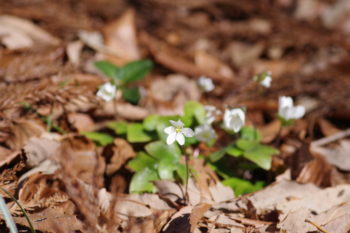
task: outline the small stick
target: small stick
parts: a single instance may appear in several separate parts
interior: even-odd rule
[[[320,231],[324,233],[329,233],[329,232],[325,230],[320,226],[310,220],[306,219],[305,218],[305,222],[306,222],[314,226],[315,227]]]
[[[349,136],[350,136],[350,129],[348,129],[337,133],[324,138],[318,140],[311,143],[311,146],[321,146],[332,142],[346,137]]]

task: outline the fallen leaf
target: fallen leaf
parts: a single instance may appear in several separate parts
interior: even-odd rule
[[[72,113],[67,114],[68,120],[74,127],[79,132],[86,132],[93,131],[95,126],[94,122],[93,121],[89,115],[81,113],[72,112]]]
[[[322,156],[331,164],[342,170],[349,171],[350,171],[350,158],[349,154],[350,150],[350,140],[344,140],[346,139],[339,141],[339,145],[334,146],[333,148],[329,147],[313,146],[311,146],[311,152],[314,153],[318,154]]]
[[[71,63],[75,65],[79,65],[80,64],[80,60],[81,52],[83,47],[83,43],[81,41],[77,40],[78,41],[74,41],[67,44],[66,51],[68,58]]]
[[[337,128],[329,121],[323,118],[318,120],[318,123],[322,132],[325,137],[327,137],[337,133],[341,131],[341,130]]]
[[[115,53],[116,53],[121,60],[116,65],[123,65],[127,62],[140,59],[140,54],[139,49],[137,43],[135,21],[135,10],[128,9],[123,15],[109,23],[103,28],[103,31],[105,39],[105,45]]]
[[[43,44],[57,46],[60,42],[60,40],[37,26],[31,22],[25,19],[20,18],[15,16],[7,15],[0,15],[0,36],[2,42],[10,49],[14,49],[27,48],[32,46],[35,42],[39,42],[40,46]]]
[[[127,160],[134,157],[136,153],[135,152],[129,143],[125,140],[121,138],[116,138],[113,143],[114,144],[109,147],[105,147],[104,151],[102,153],[106,160],[107,167],[106,168],[106,173],[107,175],[111,175],[120,169],[121,166],[126,163]]]
[[[206,211],[211,207],[211,205],[207,203],[203,203],[199,204],[193,208],[191,213],[190,216],[190,232],[193,233],[195,232],[195,228],[196,228],[198,223],[201,219]]]
[[[38,165],[45,160],[56,155],[57,152],[60,145],[60,143],[56,141],[44,138],[32,137],[27,143],[24,147],[24,150],[26,154],[27,159],[27,163],[30,167],[34,167]]]
[[[229,66],[225,64],[215,57],[202,50],[197,50],[195,53],[194,58],[196,66],[197,66],[204,71],[208,72],[209,73],[217,73],[224,77],[229,78],[233,78],[234,74],[232,70]]]
[[[275,120],[268,124],[258,128],[262,136],[262,137],[261,141],[264,143],[269,143],[276,139],[280,131],[281,126],[279,120]]]

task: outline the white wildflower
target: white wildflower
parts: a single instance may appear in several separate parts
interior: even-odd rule
[[[271,82],[272,80],[271,76],[266,76],[260,83],[261,85],[267,88],[269,88],[271,86]]]
[[[193,137],[194,135],[194,133],[192,129],[190,128],[184,128],[184,125],[182,121],[181,120],[175,121],[170,120],[170,123],[173,125],[164,129],[164,131],[167,135],[168,134],[167,140],[167,144],[169,145],[175,142],[175,139],[179,144],[180,145],[184,145],[185,141],[185,136],[188,137]]]
[[[272,72],[265,72],[267,71],[263,72],[259,74],[257,74],[254,78],[254,80],[258,82],[261,85],[266,88],[269,88],[271,85],[272,80],[271,73]]]
[[[217,138],[216,132],[215,131],[211,126],[206,124],[206,125],[197,126],[195,129],[195,137],[200,141],[202,141],[208,143]]]
[[[101,86],[100,87],[96,95],[106,101],[109,101],[116,97],[116,86],[111,84],[112,83],[106,83]]]
[[[283,96],[279,97],[279,110],[278,112],[279,116],[286,120],[297,119],[301,118],[304,116],[305,112],[305,108],[302,106],[294,106],[293,101],[294,100],[290,97]]]
[[[212,80],[213,79],[208,78],[204,76],[201,76],[198,80],[198,84],[201,89],[205,92],[209,92],[213,90],[214,90],[215,86]]]
[[[240,129],[244,126],[245,122],[245,115],[244,111],[240,108],[235,108],[230,110],[226,109],[225,111],[224,118],[224,127],[227,129],[232,130],[236,133],[240,131]]]
[[[209,124],[209,125],[213,123],[215,120],[217,115],[218,115],[222,112],[215,107],[216,106],[207,105],[205,106],[204,107],[204,108],[206,112],[205,120],[205,124]]]

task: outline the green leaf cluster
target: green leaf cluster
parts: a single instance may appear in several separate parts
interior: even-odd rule
[[[140,80],[144,78],[150,71],[153,67],[152,61],[148,60],[137,60],[139,61],[134,61],[127,64],[125,66],[119,67],[107,61],[99,61],[94,64],[105,76],[109,77],[114,85],[122,91],[122,95],[124,99],[130,103],[134,104],[138,103],[141,95],[138,87],[129,87],[128,85],[132,83]]]
[[[181,151],[179,147],[175,144],[169,145],[161,141],[157,141],[149,143],[145,146],[145,150],[138,153],[135,158],[130,161],[127,166],[136,173],[133,175],[129,188],[129,193],[155,192],[156,191],[155,187],[152,182],[153,181],[164,179],[168,179],[172,180],[176,178],[176,176],[180,178],[184,181],[185,179],[186,169],[184,165],[180,163]]]
[[[223,149],[211,154],[209,158],[214,162],[222,158],[226,154],[236,157],[240,157],[241,156],[251,161],[263,169],[268,170],[271,168],[271,164],[272,156],[278,153],[278,150],[272,147],[264,145],[260,143],[261,137],[260,133],[255,129],[251,127],[244,127],[241,131],[240,138],[230,145]]]

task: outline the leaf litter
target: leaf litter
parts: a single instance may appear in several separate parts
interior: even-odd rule
[[[160,0],[130,1],[88,0],[81,4],[65,0],[58,3],[51,1],[3,1],[0,5],[0,187],[10,192],[27,212],[37,231],[44,232],[265,232],[346,232],[350,229],[349,214],[349,129],[350,110],[348,53],[349,43],[345,38],[349,33],[349,4],[345,0],[327,1],[319,0],[301,1],[229,1],[225,0],[205,1],[164,1]],[[243,104],[249,108],[248,122],[261,130],[263,143],[276,145],[281,153],[272,158],[272,166],[269,176],[263,177],[269,185],[260,190],[239,196],[229,187],[224,186],[215,172],[197,158],[190,159],[190,163],[198,173],[185,186],[169,180],[154,181],[157,193],[129,194],[128,189],[132,174],[127,165],[139,149],[132,146],[123,136],[113,131],[115,137],[108,145],[99,146],[80,134],[91,131],[110,132],[104,125],[111,120],[141,121],[151,114],[170,115],[183,113],[182,107],[190,99],[224,108]],[[127,103],[121,99],[106,103],[96,98],[97,87],[107,80],[93,65],[95,61],[106,60],[118,66],[143,57],[153,58],[156,66],[151,74],[136,84],[143,87],[138,105]],[[277,110],[276,98],[282,95],[296,96],[299,104],[306,106],[308,116],[281,131],[279,121],[274,121]],[[4,192],[0,191],[17,225],[28,231],[29,227],[20,209]],[[257,91],[256,83],[251,80],[254,75],[264,71],[271,71],[273,78],[271,89]],[[212,78],[216,87],[212,93],[202,93],[196,84],[196,79],[203,75]],[[209,155],[211,148],[201,144],[197,149]],[[241,176],[252,179],[259,175],[247,172]],[[1,232],[6,232],[6,224],[0,221]],[[219,140],[227,140],[219,134]]]

